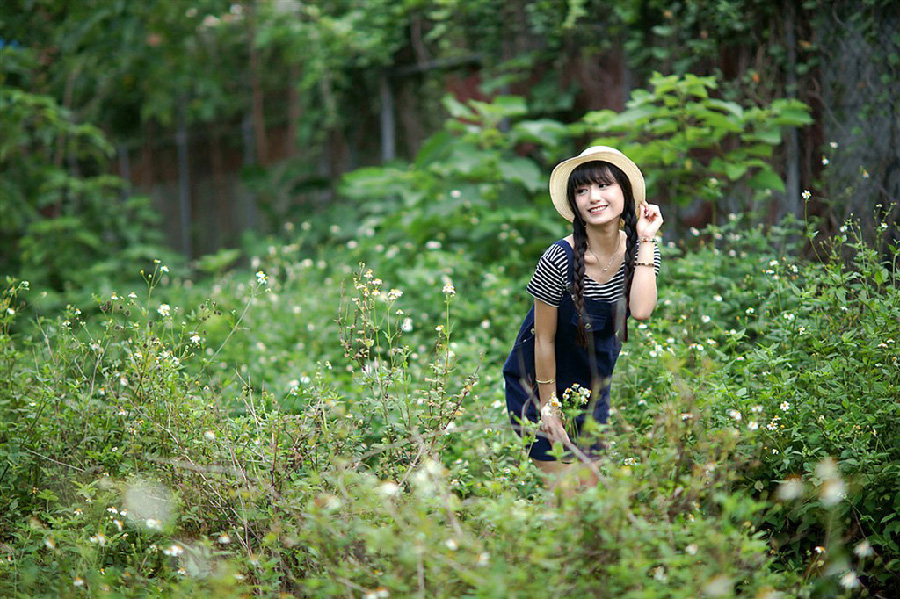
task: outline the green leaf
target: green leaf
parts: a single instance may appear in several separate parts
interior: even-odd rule
[[[729,179],[733,181],[738,179],[743,176],[747,169],[747,165],[740,163],[723,163],[726,175]]]
[[[780,177],[770,168],[766,168],[757,172],[750,178],[749,183],[753,188],[763,190],[770,189],[776,191],[782,192],[786,189],[784,183]]]
[[[500,161],[500,169],[502,177],[507,180],[516,181],[520,183],[530,192],[536,192],[544,188],[545,182],[545,176],[540,168],[532,161],[528,159],[520,157]]]

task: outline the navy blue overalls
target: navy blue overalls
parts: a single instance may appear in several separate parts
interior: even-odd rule
[[[586,316],[585,327],[588,338],[588,349],[582,347],[577,343],[578,325],[577,310],[571,294],[574,271],[572,248],[563,239],[557,242],[565,251],[568,267],[568,284],[559,306],[555,342],[556,370],[555,376],[557,397],[561,397],[565,390],[575,384],[594,391],[588,410],[597,422],[606,423],[609,411],[610,381],[621,346],[616,334],[616,311],[619,303],[584,298]],[[533,422],[539,422],[540,399],[535,374],[534,343],[534,308],[532,307],[521,326],[514,346],[503,368],[506,391],[506,403],[514,428],[521,434],[519,423],[527,419]],[[529,457],[544,461],[556,459],[550,455],[551,445],[544,435],[538,434],[529,451]],[[597,443],[586,447],[578,445],[579,449],[593,455],[601,448]],[[576,431],[580,431],[587,413],[576,417]]]

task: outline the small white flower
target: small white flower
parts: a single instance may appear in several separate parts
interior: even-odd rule
[[[226,545],[230,543],[230,537],[226,534],[222,533],[217,539],[218,544]]]
[[[452,283],[448,282],[443,287],[442,292],[447,295],[451,296],[455,294],[455,289]]]
[[[723,297],[719,294],[715,294],[713,297],[714,301],[718,302],[722,302],[723,301]]]
[[[392,481],[384,481],[379,487],[379,491],[382,495],[389,496],[393,496],[397,494],[401,489],[401,487]]]
[[[137,299],[138,296],[137,296],[135,292],[131,291],[128,295],[129,298],[133,299]]]
[[[801,197],[805,200],[809,200],[811,196],[811,194],[808,190],[804,190],[801,194]]]
[[[160,267],[160,271],[164,273],[168,273],[169,272],[169,268],[167,266],[163,265]]]
[[[782,411],[787,411],[790,407],[790,406],[789,402],[785,401],[783,401],[779,406]]]
[[[745,311],[746,315],[750,315],[754,314],[755,311],[753,307],[748,307]]]
[[[795,320],[795,315],[791,313],[786,313],[782,316],[788,321],[792,321]]]
[[[163,554],[171,556],[176,557],[182,554],[184,551],[183,547],[177,544],[171,544],[169,547],[163,550]]]
[[[388,296],[387,296],[390,301],[395,301],[400,298],[403,294],[403,292],[397,289],[392,289],[388,292]]]
[[[259,270],[256,274],[257,284],[260,285],[266,285],[267,283],[267,276],[265,272],[261,270]]]
[[[170,315],[170,306],[167,304],[162,304],[157,308],[157,312],[161,315],[165,317]]]
[[[804,488],[802,481],[798,478],[792,477],[781,482],[778,488],[777,493],[778,498],[783,501],[791,501],[802,496]]]
[[[828,165],[830,161],[829,160],[827,157],[823,156],[822,159],[822,164],[824,165]]]
[[[858,544],[854,547],[854,553],[861,558],[869,557],[873,552],[870,544],[867,540],[863,540]]]
[[[757,421],[752,421],[748,423],[748,429],[754,431],[758,429],[759,425]]]
[[[75,577],[73,581],[73,585],[76,587],[83,587],[84,585],[84,580],[80,577]]]
[[[7,309],[7,313],[10,315],[14,315],[15,313],[15,309],[11,307],[8,307]]]
[[[428,241],[425,245],[426,249],[431,250],[437,250],[441,248],[441,242],[437,241]]]
[[[859,585],[859,580],[856,574],[852,571],[849,571],[841,577],[840,582],[841,586],[848,589],[857,588]]]
[[[730,409],[727,413],[733,419],[738,422],[742,420],[742,414],[738,411],[734,409]]]
[[[487,566],[490,561],[490,552],[481,552],[478,557],[477,564],[479,566]]]
[[[148,529],[153,530],[161,530],[162,526],[160,521],[156,519],[152,518],[145,519],[145,525]]]
[[[208,430],[204,432],[204,436],[207,440],[212,441],[214,441],[216,437],[215,433],[211,430]]]
[[[823,504],[827,506],[835,505],[844,499],[846,495],[846,486],[843,480],[839,478],[836,478],[827,480],[822,484],[821,499]]]
[[[458,543],[452,538],[448,538],[445,542],[445,546],[450,550],[455,552],[458,548]]]
[[[194,333],[196,334],[191,335],[190,339],[191,343],[195,344],[199,344],[201,340],[201,338],[198,334]]]
[[[686,554],[687,553],[690,555],[694,555],[696,554],[698,550],[698,546],[695,544],[690,544],[685,547]]]
[[[455,199],[459,198],[462,195],[460,190],[457,190],[455,189],[451,191],[451,197]]]
[[[101,546],[105,546],[106,542],[106,537],[102,533],[98,533],[98,534],[89,538],[89,541],[93,544],[97,544]]]

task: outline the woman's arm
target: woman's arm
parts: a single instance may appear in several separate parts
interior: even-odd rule
[[[635,269],[629,301],[629,306],[632,318],[639,320],[648,320],[657,304],[657,280],[655,265],[655,244],[645,240],[640,246],[637,255]]]
[[[641,243],[637,254],[634,273],[630,295],[628,299],[631,316],[637,320],[645,320],[649,318],[657,304],[657,288],[655,260],[656,243],[648,240],[654,240],[663,222],[663,218],[659,207],[653,204],[643,204],[636,227],[636,232],[641,239],[646,240]]]
[[[536,298],[534,303],[535,309],[535,375],[538,382],[541,407],[547,406],[551,397],[556,391],[556,382],[555,340],[557,325],[557,308],[546,303]],[[569,443],[569,438],[564,428],[558,411],[541,409],[541,425],[551,442]]]

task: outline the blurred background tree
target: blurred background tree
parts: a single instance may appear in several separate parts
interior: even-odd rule
[[[511,2],[444,0],[302,2],[298,0],[150,0],[138,3],[121,0],[9,0],[0,9],[2,103],[20,107],[5,114],[3,172],[25,172],[17,161],[45,160],[54,170],[30,177],[7,176],[3,189],[4,226],[2,269],[16,273],[28,262],[37,220],[60,219],[64,212],[98,239],[138,238],[148,226],[150,213],[117,226],[92,217],[91,204],[122,205],[127,196],[145,196],[161,222],[165,243],[190,260],[309,217],[342,201],[334,194],[342,175],[357,168],[413,160],[449,116],[444,100],[488,102],[503,95],[521,97],[527,119],[571,125],[593,110],[623,111],[633,91],[649,88],[654,73],[714,77],[713,98],[748,108],[770,106],[774,100],[799,100],[812,108],[812,122],[777,127],[775,152],[762,158],[780,183],[745,200],[701,190],[692,197],[671,198],[672,231],[705,224],[736,208],[758,211],[769,224],[786,214],[816,213],[832,231],[852,212],[871,225],[875,211],[894,226],[898,210],[890,202],[900,194],[897,95],[900,39],[896,4],[880,0],[822,3],[797,0],[779,5],[755,0],[683,1],[516,0]],[[575,128],[559,139],[522,140],[506,150],[532,160],[541,173],[588,142],[593,132]],[[72,203],[34,191],[54,176],[77,178],[110,174],[123,178],[118,190]],[[732,135],[715,150],[683,147],[681,169],[709,163],[742,143]],[[38,131],[30,124],[42,108],[24,98],[46,98],[60,118]],[[90,129],[93,154],[85,149],[83,124]],[[510,130],[508,117],[495,124],[502,135]],[[800,198],[805,189],[814,191],[808,206]],[[74,227],[70,224],[40,225],[51,230]]]

